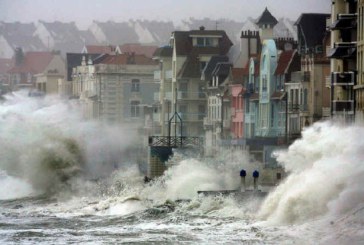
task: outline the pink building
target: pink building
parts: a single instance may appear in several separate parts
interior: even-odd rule
[[[231,68],[231,74],[232,84],[230,85],[231,93],[231,135],[233,139],[243,138],[244,134],[244,97],[245,89],[243,85],[243,68]]]

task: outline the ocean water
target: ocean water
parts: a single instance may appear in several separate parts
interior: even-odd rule
[[[78,115],[79,105],[49,97],[40,99],[30,98],[21,92],[7,96],[0,106],[0,244],[115,244],[122,243],[145,244],[364,244],[364,138],[364,128],[355,125],[346,126],[330,122],[318,123],[304,131],[302,139],[297,141],[286,151],[275,153],[278,160],[289,174],[279,185],[270,189],[267,197],[242,200],[232,196],[197,196],[197,190],[237,189],[241,180],[237,177],[240,169],[253,170],[255,165],[243,152],[227,152],[214,159],[194,158],[190,156],[180,156],[173,160],[175,164],[158,180],[145,184],[139,167],[125,156],[136,141],[130,140],[136,137],[126,128],[85,121]]]

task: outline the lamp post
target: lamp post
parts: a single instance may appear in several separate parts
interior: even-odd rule
[[[288,146],[288,93],[283,89],[282,88],[281,92],[284,93],[283,100],[284,98],[285,104],[285,142]]]

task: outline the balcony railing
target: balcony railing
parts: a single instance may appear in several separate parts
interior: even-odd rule
[[[288,106],[288,111],[291,112],[298,112],[300,109],[300,105],[295,103],[289,103]]]
[[[206,99],[206,97],[205,93],[201,92],[196,92],[182,91],[178,91],[179,94],[180,92],[180,96],[177,98],[180,100],[197,100]]]
[[[205,116],[207,115],[204,113],[178,113],[182,120],[185,121],[189,122],[194,121],[203,121]]]
[[[171,92],[165,92],[164,97],[165,100],[167,100],[171,101],[173,97],[173,93]],[[181,92],[177,92],[177,97],[178,99],[182,98],[182,94]]]
[[[333,72],[332,75],[332,85],[342,85],[340,86],[349,85],[355,85],[355,73],[353,72],[341,72],[343,73],[337,72]]]
[[[336,100],[332,102],[333,114],[353,114],[354,112],[354,101],[352,100]]]
[[[337,30],[352,29],[356,27],[357,23],[357,14],[355,13],[351,13],[353,14],[338,14],[337,16],[337,20],[329,27],[333,30]]]
[[[195,146],[202,146],[203,143],[203,139],[199,137],[195,137],[175,136],[177,137],[171,136],[150,136],[149,139],[149,146],[157,146],[176,147]]]
[[[336,43],[335,43],[328,56],[329,58],[344,59],[354,58],[356,56],[357,44],[356,42],[338,42]]]

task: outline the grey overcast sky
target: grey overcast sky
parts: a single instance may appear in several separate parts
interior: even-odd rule
[[[266,6],[276,18],[287,17],[293,20],[297,19],[301,13],[329,13],[331,0],[0,0],[0,21],[11,22],[15,21],[26,22],[33,22],[38,20],[53,21],[57,20],[62,21],[73,21],[78,22],[80,27],[87,27],[95,20],[103,21],[112,20],[116,21],[134,19],[141,19],[171,21],[178,22],[182,19],[188,19],[189,17],[200,18],[207,17],[211,19],[215,19],[224,18],[239,21],[245,21],[247,17],[257,18],[262,12]]]

